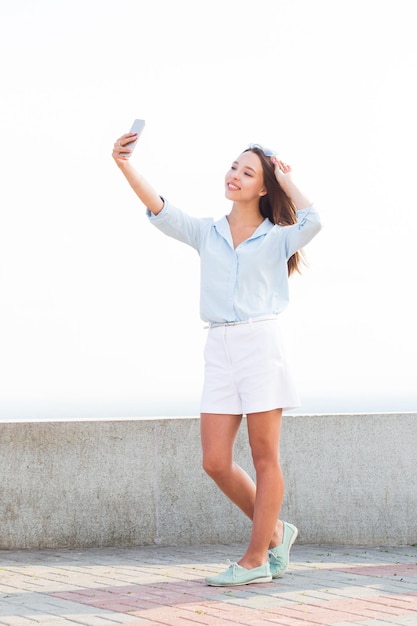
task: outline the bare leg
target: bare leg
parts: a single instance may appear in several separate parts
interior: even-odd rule
[[[279,446],[282,415],[282,409],[250,414],[247,418],[249,438],[256,475],[256,496],[253,517],[253,525],[250,543],[245,554],[238,563],[248,569],[259,566],[268,560],[268,548],[276,541],[276,545],[282,541],[282,524],[277,522],[283,499],[284,491],[284,482],[279,460]]]
[[[252,520],[256,496],[256,488],[254,483],[247,473],[233,461],[233,447],[242,418],[242,415],[210,414],[202,414],[200,423],[203,454],[203,468],[230,500],[234,503]]]
[[[248,415],[249,436],[258,482],[260,477],[261,494],[257,494],[257,488],[248,474],[233,461],[233,448],[237,433],[242,419],[241,415],[201,414],[201,436],[203,452],[203,467],[208,474],[231,501],[235,503],[254,522],[251,543],[245,556],[240,562],[243,567],[255,567],[267,561],[267,550],[260,550],[257,544],[259,532],[258,527],[263,527],[263,501],[273,501],[266,528],[270,526],[269,518],[275,513],[275,520],[270,533],[266,548],[274,547],[282,542],[282,522],[277,521],[283,495],[283,483],[278,456],[281,410]],[[260,551],[263,552],[262,560],[258,563]],[[255,506],[259,512],[255,520]],[[263,471],[264,464],[267,471]]]

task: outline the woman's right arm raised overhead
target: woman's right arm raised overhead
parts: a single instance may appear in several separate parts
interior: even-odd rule
[[[133,142],[136,138],[136,133],[126,133],[117,140],[114,145],[112,155],[116,163],[135,193],[146,207],[156,216],[162,210],[164,203],[162,199],[148,182],[144,178],[132,165],[129,160],[130,154],[129,143]]]

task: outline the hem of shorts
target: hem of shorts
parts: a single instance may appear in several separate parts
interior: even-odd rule
[[[236,411],[219,410],[215,410],[204,408],[200,405],[200,413],[210,414],[225,415],[248,415],[248,414],[265,412],[273,410],[280,409],[284,412],[290,411],[298,408],[302,405],[299,403],[287,407],[275,406],[271,408],[262,408],[254,410],[236,412]]]

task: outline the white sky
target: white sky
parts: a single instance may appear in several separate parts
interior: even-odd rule
[[[198,308],[198,257],[194,251],[163,236],[148,224],[143,210],[111,159],[112,143],[139,116],[148,122],[133,160],[160,193],[191,214],[219,217],[230,209],[223,195],[224,174],[230,163],[251,141],[274,147],[292,164],[321,211],[325,228],[306,250],[311,267],[292,281],[290,309],[281,317],[295,376],[305,404],[298,411],[417,410],[416,364],[415,233],[417,227],[415,188],[417,121],[417,45],[412,0],[226,0],[209,2],[160,0],[0,0],[0,34],[1,71],[0,128],[2,139],[0,201],[0,419],[197,414],[203,367],[202,354],[205,335]]]

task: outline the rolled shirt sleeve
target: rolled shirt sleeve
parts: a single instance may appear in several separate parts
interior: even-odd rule
[[[199,252],[203,233],[209,227],[213,221],[211,218],[199,218],[191,216],[182,211],[163,198],[164,204],[162,210],[156,215],[152,213],[147,209],[147,215],[153,225],[154,225],[165,234],[191,246]]]
[[[297,211],[297,222],[296,224],[284,227],[286,256],[287,260],[296,252],[308,244],[315,235],[320,231],[322,226],[320,218],[313,204],[308,207]]]

